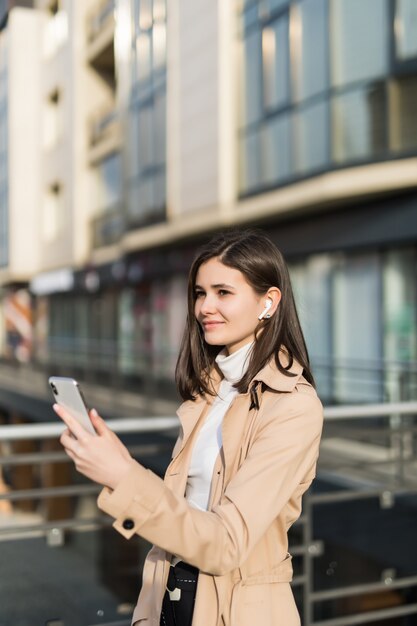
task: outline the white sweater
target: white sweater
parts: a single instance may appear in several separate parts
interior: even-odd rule
[[[249,363],[251,349],[254,342],[250,342],[232,354],[227,357],[224,348],[216,357],[216,362],[224,377],[221,382],[218,393],[197,436],[192,453],[188,473],[185,497],[191,506],[203,510],[207,510],[209,500],[213,469],[222,444],[222,426],[223,418],[231,402],[238,392],[232,385],[240,380],[246,371]],[[172,561],[174,565],[180,559],[176,558]]]

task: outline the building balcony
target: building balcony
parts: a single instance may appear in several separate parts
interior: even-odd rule
[[[121,127],[120,120],[118,113],[113,104],[104,107],[91,116],[89,124],[89,140],[90,152],[89,154],[90,164],[95,164],[109,154],[113,152],[119,152],[121,145]]]
[[[94,249],[117,243],[119,241],[125,230],[125,217],[120,203],[118,203],[111,208],[93,218],[91,225],[92,246]]]
[[[115,4],[115,0],[100,0],[88,16],[86,28],[87,36],[87,57],[90,64],[98,71],[111,80],[114,79],[114,66],[115,68],[114,51],[115,17],[114,18]]]

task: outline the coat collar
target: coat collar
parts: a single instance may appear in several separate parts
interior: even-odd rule
[[[249,394],[252,387],[258,382],[262,382],[269,388],[279,392],[291,392],[295,387],[299,381],[303,373],[303,367],[295,358],[288,371],[290,376],[285,375],[277,368],[274,354],[270,359],[266,364],[254,377],[250,382],[248,386],[248,390],[245,395]],[[223,377],[221,370],[214,363],[210,376],[216,394]],[[287,368],[290,362],[288,352],[282,347],[278,355],[283,368]],[[208,395],[206,400],[211,404],[214,398]]]
[[[245,394],[241,394],[243,397],[249,395],[258,382],[262,382],[269,388],[279,392],[291,392],[295,387],[302,376],[303,368],[299,362],[294,359],[292,365],[287,371],[293,376],[287,376],[279,371],[276,365],[274,355],[268,362],[257,374],[251,381]],[[200,414],[206,404],[211,405],[216,397],[209,394],[198,395],[194,401],[188,400],[182,403],[176,413],[181,418],[191,414]],[[223,376],[221,371],[215,363],[211,371],[210,377],[213,389],[217,395]],[[288,366],[289,360],[288,354],[285,349],[281,349],[279,354],[281,363],[284,367]]]
[[[294,358],[290,368],[286,371],[292,375],[288,376],[284,374],[277,368],[274,355],[273,355],[266,365],[260,370],[253,380],[263,382],[270,388],[279,392],[289,392],[293,390],[299,381],[303,374],[303,366]],[[279,353],[279,358],[281,365],[285,368],[287,368],[290,362],[288,353],[285,349],[281,349]]]

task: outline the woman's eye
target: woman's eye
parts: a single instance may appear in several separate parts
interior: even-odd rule
[[[219,290],[219,294],[226,294],[231,293],[225,290]]]

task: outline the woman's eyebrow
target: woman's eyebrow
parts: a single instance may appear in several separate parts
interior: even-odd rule
[[[230,285],[223,283],[219,283],[217,284],[213,284],[212,283],[211,288],[229,288],[234,289],[236,288],[231,285]],[[197,284],[196,283],[195,288],[203,289],[204,288]]]

